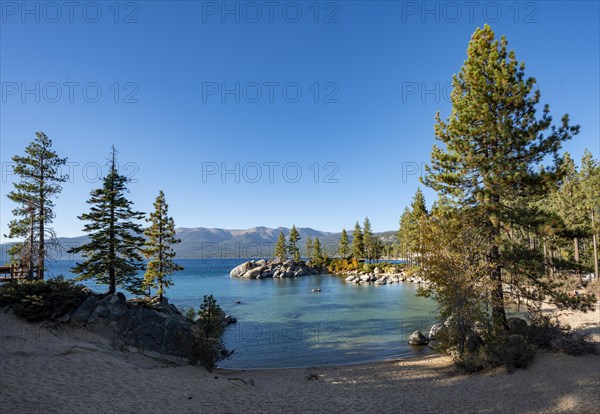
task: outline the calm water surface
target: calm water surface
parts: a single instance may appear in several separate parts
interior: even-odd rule
[[[235,349],[234,356],[220,363],[220,367],[240,369],[339,365],[427,354],[430,350],[411,347],[406,344],[408,335],[417,329],[426,330],[434,321],[433,313],[435,306],[431,300],[415,296],[416,286],[412,284],[374,285],[356,285],[345,282],[343,276],[327,275],[316,275],[290,279],[267,279],[251,280],[230,278],[229,271],[247,259],[183,259],[177,261],[186,269],[171,276],[175,284],[165,292],[170,302],[180,307],[199,306],[204,294],[213,294],[223,309],[237,318],[239,323],[227,327],[224,338],[229,349]],[[69,278],[75,276],[68,271],[76,262],[64,260],[51,263],[48,268],[51,275],[63,274]],[[99,292],[106,291],[106,286],[85,282],[86,286]],[[320,287],[320,294],[310,291]]]

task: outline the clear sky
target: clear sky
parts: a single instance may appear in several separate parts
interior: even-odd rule
[[[39,130],[51,137],[59,154],[68,158],[71,176],[56,204],[55,228],[60,236],[80,236],[82,225],[76,217],[88,209],[85,202],[98,181],[112,143],[118,148],[122,171],[134,179],[129,196],[139,210],[149,211],[159,190],[164,190],[177,226],[234,228],[298,226],[338,232],[368,215],[375,231],[396,230],[400,214],[418,186],[421,166],[430,159],[435,111],[449,115],[448,84],[465,59],[468,41],[476,28],[488,22],[499,36],[504,34],[526,68],[526,73],[537,78],[544,103],[548,103],[556,120],[568,111],[574,123],[582,125],[581,134],[564,147],[578,160],[587,147],[599,158],[599,49],[599,2],[394,2],[390,1],[286,2],[162,2],[158,1],[50,3],[1,1],[0,75],[2,87],[0,123],[0,160],[2,164],[0,233],[6,233],[12,205],[5,197],[12,187],[11,156],[22,152]],[[435,195],[426,189],[429,205]]]

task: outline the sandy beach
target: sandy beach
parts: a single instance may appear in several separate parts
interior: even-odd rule
[[[558,354],[539,353],[528,369],[508,374],[504,368],[478,375],[465,375],[456,371],[448,357],[435,355],[423,358],[340,367],[248,371],[216,370],[211,373],[202,368],[162,362],[131,352],[115,350],[105,341],[82,330],[57,329],[54,324],[26,324],[9,312],[1,311],[0,318],[2,336],[0,358],[0,400],[2,413],[297,413],[405,413],[594,413],[600,404],[600,355],[588,355],[576,357]],[[592,313],[561,312],[561,320],[592,335],[595,342],[600,342],[600,311]]]

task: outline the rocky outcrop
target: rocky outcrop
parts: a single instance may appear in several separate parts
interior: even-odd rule
[[[138,351],[149,356],[172,360],[180,360],[187,357],[191,340],[191,332],[192,322],[188,319],[173,305],[168,303],[166,298],[151,306],[127,302],[125,297],[121,292],[105,296],[91,295],[71,314],[69,323],[78,327],[84,327],[88,330],[111,341],[116,348],[134,348]]]
[[[61,315],[53,319],[58,322],[68,323],[75,328],[86,329],[92,333],[110,341],[115,348],[139,352],[149,356],[169,360],[180,363],[186,363],[192,341],[192,330],[193,322],[186,317],[164,297],[161,301],[127,301],[124,295],[120,292],[103,296],[90,293],[80,306],[69,315]],[[235,323],[237,319],[223,313],[220,317],[223,324]]]
[[[256,261],[252,260],[241,264],[230,271],[230,276],[251,279],[278,278],[283,278],[298,277],[308,275],[323,273],[327,273],[327,269],[317,269],[303,262],[296,263],[292,260],[281,261],[277,259],[272,261],[260,260]]]

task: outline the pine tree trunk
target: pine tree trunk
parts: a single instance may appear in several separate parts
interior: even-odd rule
[[[507,321],[504,303],[504,298],[502,280],[502,275],[500,261],[500,249],[496,242],[499,235],[500,231],[495,212],[500,202],[500,196],[496,194],[492,194],[489,199],[491,207],[493,205],[492,213],[488,218],[491,229],[490,237],[492,242],[489,255],[492,268],[491,267],[490,277],[492,284],[492,318],[495,329],[508,329]]]
[[[583,285],[583,281],[582,274],[579,268],[580,261],[579,248],[579,241],[578,237],[574,237],[573,239],[574,251],[574,259],[578,266],[577,271],[576,271],[579,278],[580,285]]]
[[[548,256],[547,251],[547,245],[545,239],[543,242],[543,255],[544,271],[544,275],[547,276],[548,276],[549,271],[548,273],[547,256]]]
[[[115,231],[114,227],[115,223],[115,208],[113,204],[115,200],[111,201],[110,222],[109,229],[110,227],[109,240],[109,250],[110,260],[112,261],[111,265],[109,269],[109,289],[108,294],[112,294],[116,292],[116,274],[115,263],[116,259],[115,242]]]
[[[42,151],[40,162],[40,172],[39,205],[39,242],[37,278],[39,280],[44,280],[44,269],[45,265],[44,261],[45,255],[45,242],[44,238],[45,234],[45,200],[43,191],[45,183],[44,159],[44,155]]]
[[[599,280],[599,267],[598,258],[597,239],[597,235],[594,231],[594,233],[592,237],[593,244],[594,264],[594,268],[595,276],[596,280]],[[592,230],[594,227],[595,221],[594,212],[592,209],[591,215],[592,225]]]
[[[41,196],[40,201],[41,206],[40,207],[39,240],[39,244],[37,277],[38,280],[44,280],[44,272],[45,264],[44,260],[45,256],[45,245],[44,234],[45,230],[44,221],[44,210],[43,206],[44,202],[43,196]]]
[[[495,327],[507,329],[508,327],[504,304],[504,299],[501,273],[501,269],[499,262],[500,255],[498,246],[492,246],[490,252],[490,256],[493,266],[490,276],[493,284],[492,293],[492,317]]]
[[[31,211],[30,226],[30,239],[29,243],[28,264],[28,279],[33,281],[34,275],[34,258],[35,250],[34,252],[35,238],[35,224],[34,219],[33,206]]]

